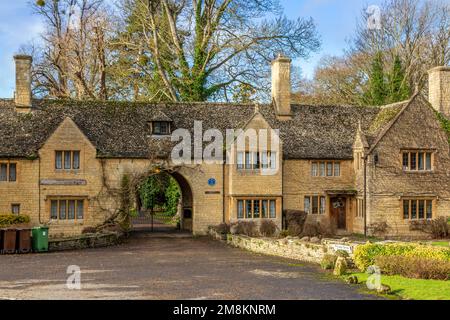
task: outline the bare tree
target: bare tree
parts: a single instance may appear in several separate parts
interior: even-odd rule
[[[34,82],[34,91],[40,95],[59,98],[94,99],[108,100],[107,71],[108,61],[107,44],[110,25],[108,13],[102,0],[49,0],[47,1],[38,1],[31,4],[35,13],[41,16],[46,31],[42,33],[39,43],[28,47],[28,52],[34,56],[35,63],[33,68]]]
[[[235,90],[240,90],[243,86],[252,90],[267,90],[269,62],[277,52],[281,51],[294,57],[306,57],[312,51],[317,50],[320,44],[312,19],[299,19],[292,21],[281,16],[281,9],[277,0],[125,0],[121,8],[123,15],[122,27],[113,44],[115,50],[115,64],[112,68],[119,78],[125,75],[130,79],[128,95],[139,100],[143,95],[146,100],[191,101],[204,101],[210,99],[231,100]],[[267,20],[272,15],[273,20]]]

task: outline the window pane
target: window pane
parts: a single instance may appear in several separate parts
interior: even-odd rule
[[[242,152],[238,152],[237,155],[237,168],[240,169],[244,169],[244,153]]]
[[[253,169],[258,169],[260,168],[260,164],[259,153],[257,152],[253,152]]]
[[[268,169],[269,168],[269,164],[268,153],[266,152],[262,152],[261,155],[262,168],[264,169]]]
[[[251,159],[251,154],[250,152],[246,152],[245,155],[245,167],[246,169],[250,169],[252,168]]]
[[[308,214],[312,213],[311,212],[311,208],[310,197],[305,197],[304,200],[304,211]]]
[[[75,200],[69,200],[68,203],[68,219],[70,220],[74,220],[75,218]]]
[[[153,133],[156,134],[161,134],[161,123],[159,122],[154,122],[153,125]]]
[[[419,219],[424,219],[425,215],[425,201],[423,200],[419,200]]]
[[[319,166],[320,170],[320,176],[323,176],[321,177],[325,176],[325,164],[324,162],[320,162]]]
[[[1,165],[0,163],[0,181],[7,181],[7,164],[2,163]]]
[[[417,164],[416,159],[417,153],[411,153],[410,156],[411,170],[416,170],[417,168]]]
[[[272,169],[276,169],[276,152],[271,152],[270,155],[270,168]]]
[[[238,219],[242,219],[244,216],[244,201],[242,200],[238,200],[237,205],[237,217]]]
[[[320,214],[325,214],[326,202],[326,198],[323,196],[321,196],[320,199]]]
[[[426,203],[427,210],[426,213],[426,218],[428,219],[432,219],[432,202],[431,200],[427,200]]]
[[[333,164],[332,162],[328,162],[327,165],[327,176],[333,176]]]
[[[59,219],[64,220],[66,219],[66,201],[64,200],[60,200],[59,203]]]
[[[338,162],[334,163],[334,176],[340,176],[340,164],[341,163]]]
[[[18,204],[14,204],[11,206],[11,210],[12,214],[19,215],[20,213],[20,205]]]
[[[77,219],[80,220],[84,219],[84,201],[82,200],[78,200],[77,203]]]
[[[267,218],[268,216],[268,200],[262,200],[262,218]]]
[[[409,207],[410,201],[408,200],[404,200],[403,203],[403,215],[404,219],[409,219]]]
[[[58,169],[62,169],[62,153],[61,151],[57,151],[55,154],[55,168]]]
[[[11,182],[15,182],[16,180],[16,165],[15,163],[11,163],[9,166],[9,181]]]
[[[253,203],[253,218],[260,218],[260,200],[254,200]]]
[[[424,169],[424,153],[418,153],[418,170],[419,170],[423,171]]]
[[[318,196],[313,196],[312,199],[312,214],[318,214]]]
[[[409,171],[409,153],[403,153],[403,170],[407,171],[408,169]]]
[[[56,219],[54,220],[58,219],[58,201],[56,200],[52,200],[51,203],[51,219]]]
[[[411,203],[411,219],[417,219],[417,202],[416,200],[412,200]]]
[[[64,154],[64,169],[71,169],[71,151],[65,151]]]
[[[431,157],[431,153],[426,153],[426,170],[430,171],[432,170]]]
[[[276,201],[274,200],[270,200],[270,218],[274,219],[275,217],[276,219]]]
[[[251,219],[252,217],[252,201],[250,200],[246,200],[246,217],[247,219]]]
[[[318,174],[318,164],[315,162],[312,163],[311,171],[311,175],[314,177],[316,177]]]
[[[80,169],[80,152],[78,151],[74,151],[73,154],[73,169]]]

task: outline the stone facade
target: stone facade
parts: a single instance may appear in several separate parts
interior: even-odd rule
[[[264,150],[272,154],[276,167],[271,174],[264,174],[262,169],[237,168],[237,154],[260,152],[262,142],[258,140],[255,146],[245,144],[244,150],[238,150],[236,141],[227,146],[228,161],[183,165],[170,172],[182,189],[182,208],[192,210],[192,219],[184,221],[184,227],[196,234],[207,234],[208,226],[239,221],[237,204],[247,200],[256,211],[254,202],[274,204],[274,216],[270,217],[281,230],[283,226],[283,209],[304,210],[306,197],[310,202],[308,222],[327,224],[344,233],[365,233],[364,207],[369,234],[375,224],[387,223],[388,227],[381,235],[392,236],[424,237],[422,233],[410,230],[410,220],[403,217],[403,200],[420,199],[432,203],[433,218],[450,216],[450,153],[447,133],[443,129],[432,107],[444,113],[450,95],[447,89],[450,82],[445,69],[437,69],[430,73],[431,106],[420,94],[398,104],[382,107],[316,106],[290,105],[289,59],[280,56],[273,62],[273,105],[215,105],[209,104],[139,105],[125,106],[107,102],[102,105],[86,106],[87,102],[66,106],[54,101],[35,102],[28,100],[30,58],[18,56],[17,61],[17,89],[15,102],[0,102],[0,213],[9,213],[20,204],[20,213],[30,215],[33,225],[48,224],[53,238],[81,234],[85,228],[99,225],[119,211],[123,205],[120,192],[125,176],[134,180],[148,176],[157,162],[164,161],[166,170],[175,166],[170,159],[159,155],[170,154],[173,146],[170,135],[155,137],[148,129],[153,127],[153,121],[167,121],[170,127],[193,129],[193,123],[200,119],[210,126],[203,129],[246,129],[270,132],[269,143]],[[404,172],[401,154],[406,151],[432,153],[432,171]],[[83,218],[61,220],[51,218],[52,205],[60,200],[82,205]],[[77,152],[78,165],[74,168],[57,168],[57,152]],[[332,164],[335,174],[313,174],[313,164]],[[11,164],[16,173],[14,178],[6,179]],[[314,212],[314,200],[321,209]],[[259,224],[262,217],[250,219]],[[444,87],[437,96],[434,91]],[[24,106],[30,112],[24,116]]]

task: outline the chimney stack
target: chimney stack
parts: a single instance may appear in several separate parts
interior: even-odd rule
[[[30,112],[32,104],[31,83],[31,75],[32,57],[27,55],[18,55],[14,56],[16,71],[16,87],[14,97],[17,112]]]
[[[287,120],[291,119],[291,84],[290,80],[291,66],[291,59],[281,54],[279,54],[277,58],[272,62],[272,98],[277,116],[281,120]]]
[[[448,117],[450,116],[450,67],[440,66],[442,67],[436,67],[428,71],[429,79],[429,101],[433,107],[435,109],[443,114]]]

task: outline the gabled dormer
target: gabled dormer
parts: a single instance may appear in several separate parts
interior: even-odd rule
[[[152,118],[148,121],[148,125],[150,132],[151,136],[166,136],[171,135],[173,128],[173,122],[171,118],[167,116],[164,112],[160,111],[157,111]]]

